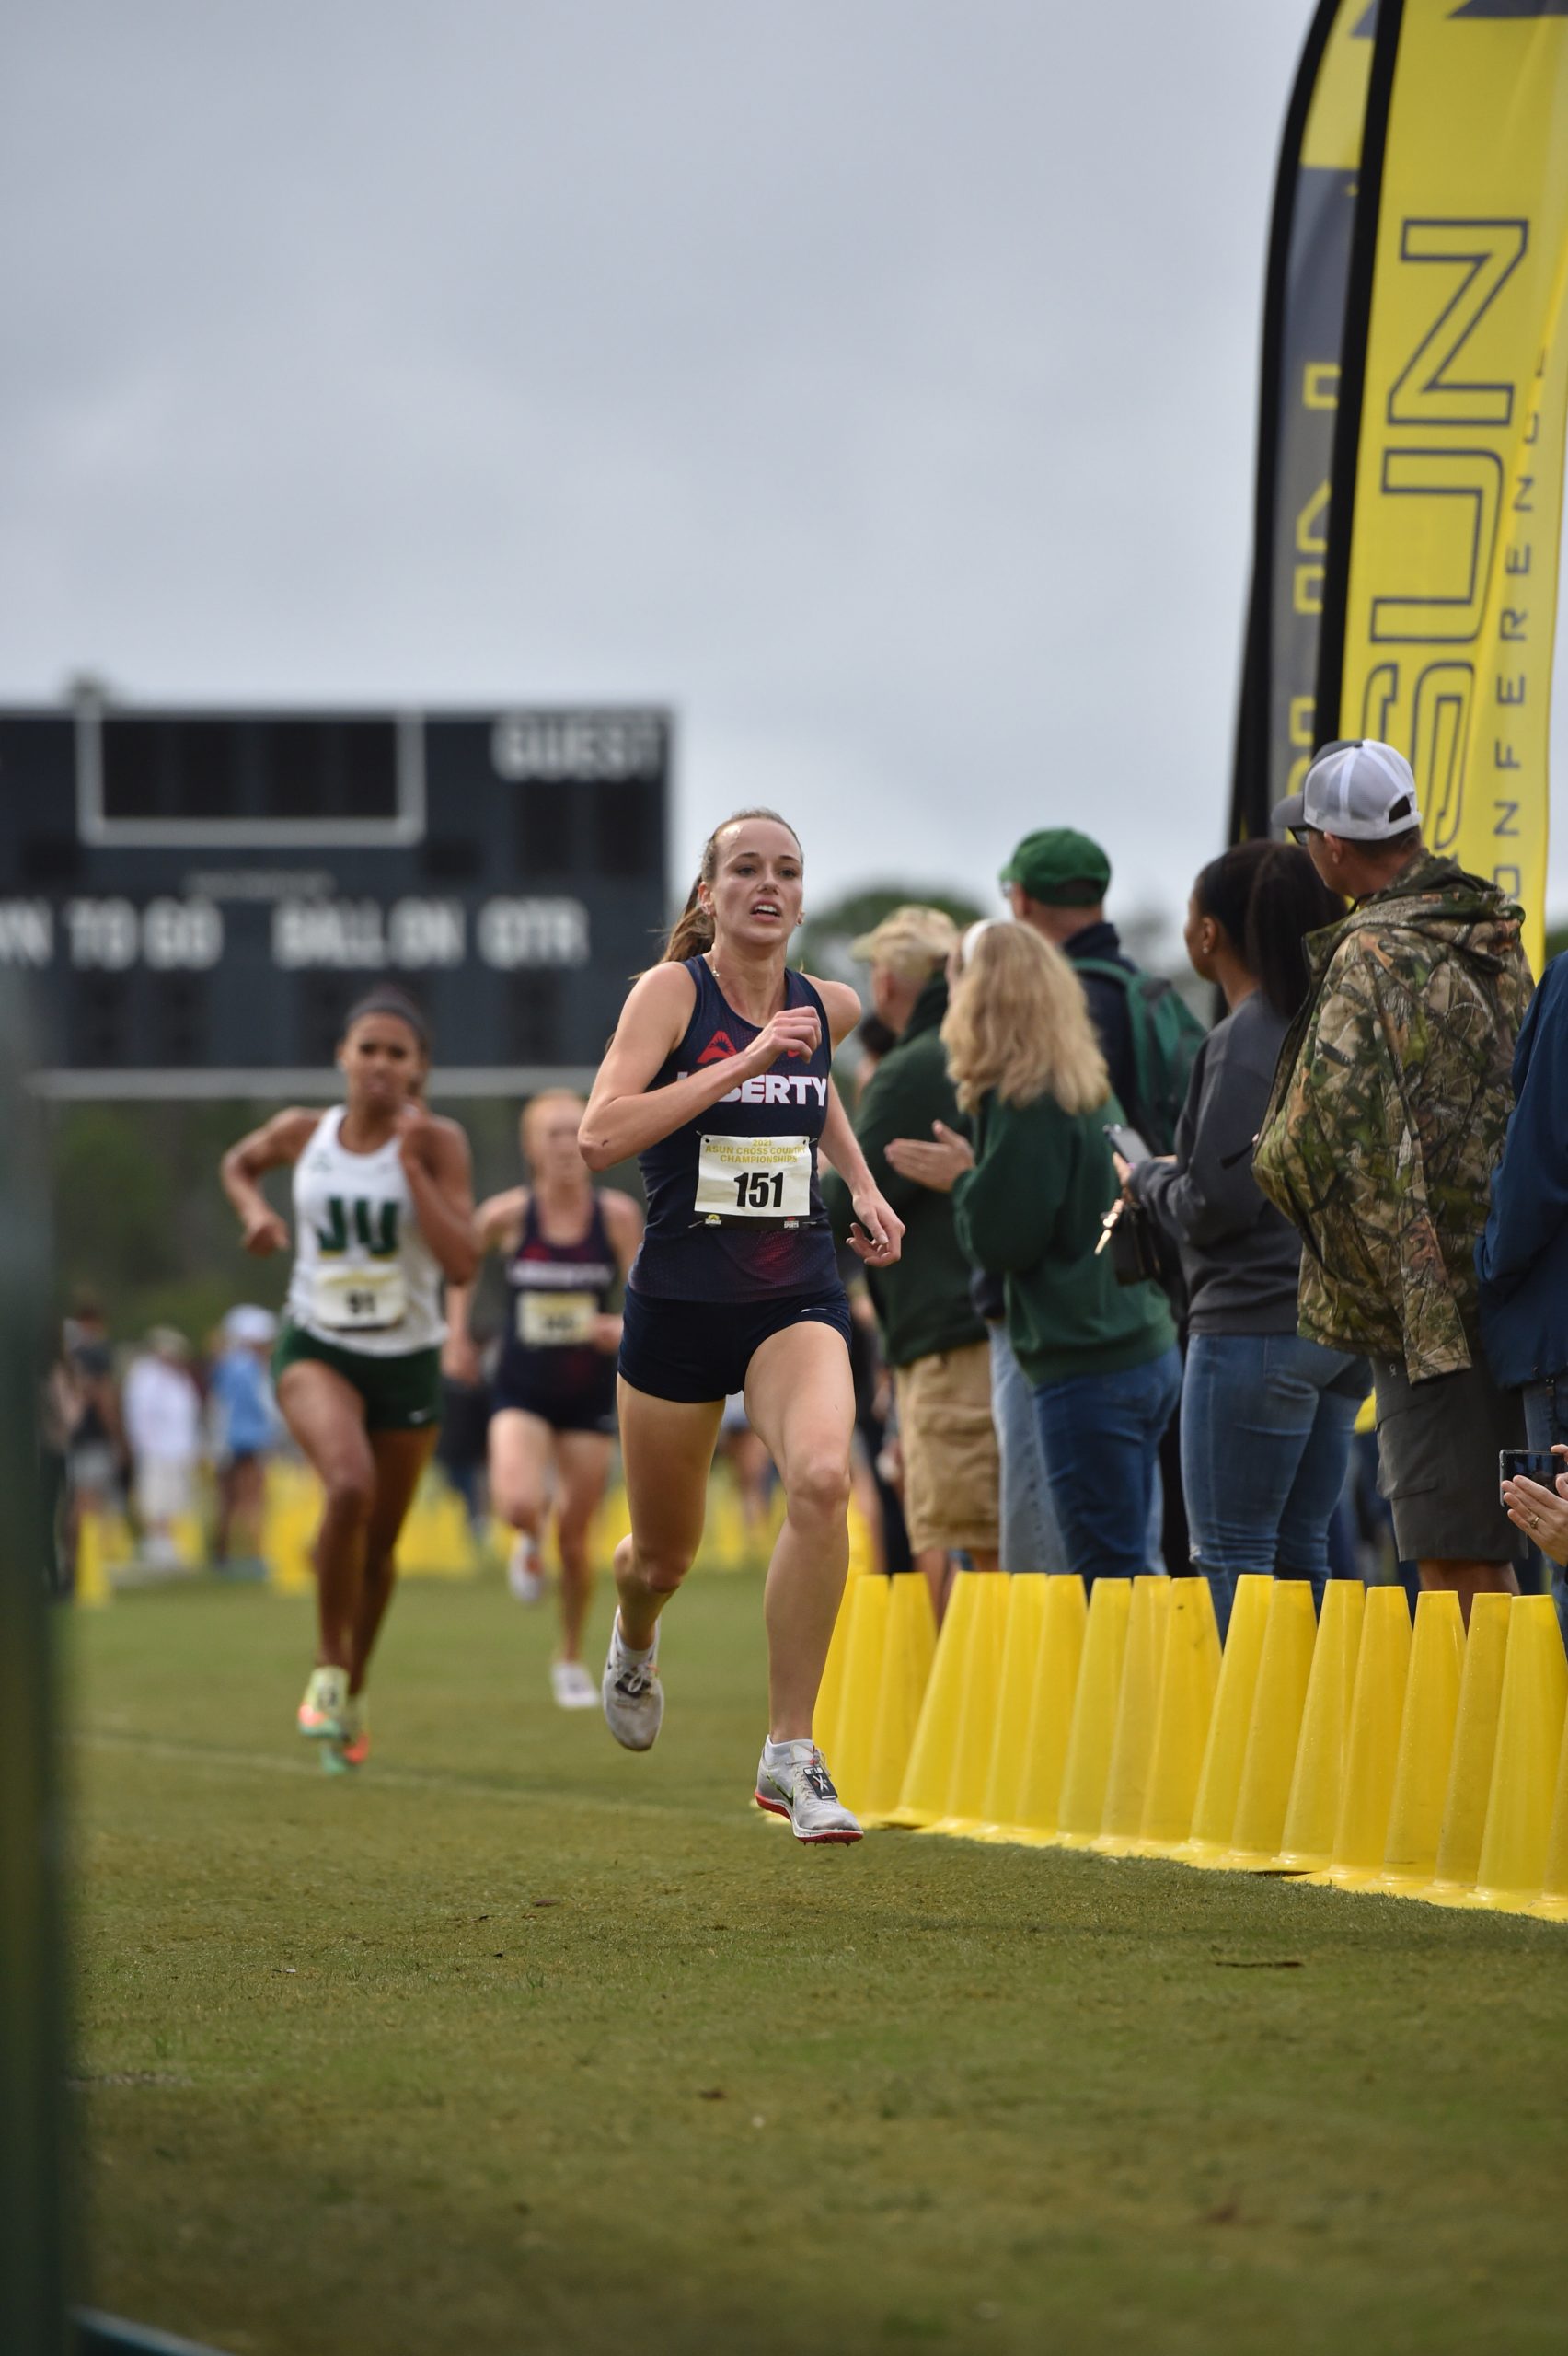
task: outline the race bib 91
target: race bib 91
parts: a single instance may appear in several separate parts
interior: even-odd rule
[[[317,1268],[314,1287],[315,1313],[317,1323],[333,1332],[384,1330],[402,1322],[408,1309],[407,1288],[402,1268],[395,1264],[385,1267]]]
[[[740,1218],[805,1219],[811,1216],[812,1141],[805,1137],[736,1138],[704,1135],[700,1138],[695,1207],[698,1215],[712,1220]]]
[[[593,1292],[521,1291],[517,1302],[517,1331],[520,1341],[527,1348],[546,1348],[579,1345],[591,1341],[599,1304]]]

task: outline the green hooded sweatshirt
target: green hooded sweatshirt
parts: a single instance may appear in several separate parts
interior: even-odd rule
[[[1002,1102],[993,1092],[983,1100],[976,1117],[976,1166],[961,1176],[953,1192],[959,1239],[979,1265],[1006,1278],[1007,1323],[1014,1352],[1031,1384],[1125,1371],[1150,1362],[1173,1345],[1176,1332],[1162,1291],[1149,1282],[1123,1287],[1115,1279],[1109,1251],[1095,1254],[1103,1216],[1119,1192],[1104,1126],[1124,1117],[1113,1095],[1090,1114],[1068,1114],[1048,1095],[1023,1105]]]

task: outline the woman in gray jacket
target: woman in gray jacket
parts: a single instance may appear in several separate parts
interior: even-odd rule
[[[1126,1191],[1178,1243],[1189,1302],[1188,1345],[1181,1424],[1182,1476],[1194,1568],[1209,1577],[1223,1634],[1238,1575],[1256,1572],[1311,1579],[1319,1600],[1328,1573],[1328,1528],[1343,1484],[1355,1415],[1371,1385],[1366,1361],[1299,1338],[1297,1313],[1300,1239],[1255,1185],[1251,1159],[1286,1032],[1308,990],[1305,937],[1343,913],[1300,849],[1260,840],[1234,848],[1202,870],[1192,894],[1184,940],[1195,972],[1222,989],[1228,1011],[1199,1050],[1172,1155],[1121,1167]]]

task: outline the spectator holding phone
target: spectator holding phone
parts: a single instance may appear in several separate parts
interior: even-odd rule
[[[1500,1163],[1493,1173],[1487,1225],[1476,1251],[1482,1334],[1489,1362],[1500,1384],[1521,1391],[1528,1448],[1543,1454],[1568,1440],[1568,957],[1549,963],[1520,1030],[1513,1064],[1515,1103]],[[1564,1510],[1556,1496],[1534,1482],[1535,1497],[1516,1500],[1503,1489],[1512,1519],[1556,1565],[1568,1562],[1562,1533]],[[1568,1636],[1568,1588],[1560,1576],[1553,1584],[1559,1618]]]
[[[1236,1576],[1250,1572],[1310,1579],[1319,1598],[1329,1571],[1329,1525],[1343,1485],[1356,1412],[1372,1387],[1366,1358],[1300,1337],[1297,1329],[1301,1240],[1284,1216],[1264,1199],[1251,1173],[1252,1146],[1267,1106],[1281,1045],[1308,992],[1305,936],[1339,920],[1343,907],[1320,880],[1304,850],[1262,839],[1233,848],[1201,871],[1190,899],[1184,939],[1194,972],[1221,989],[1228,1011],[1200,1045],[1171,1156],[1117,1162],[1126,1193],[1177,1244],[1189,1305],[1186,1371],[1181,1415],[1181,1458],[1193,1569],[1208,1577],[1222,1634],[1228,1625]]]
[[[1501,1494],[1510,1519],[1559,1570],[1568,1565],[1568,1470],[1559,1468],[1568,1457],[1568,1445],[1554,1443],[1550,1451],[1520,1450],[1505,1453],[1502,1463],[1506,1467],[1510,1453],[1519,1467],[1501,1482]],[[1556,1581],[1555,1591],[1560,1625],[1564,1625],[1562,1581]],[[1556,1475],[1548,1487],[1549,1470]],[[1542,1477],[1531,1477],[1527,1466]]]

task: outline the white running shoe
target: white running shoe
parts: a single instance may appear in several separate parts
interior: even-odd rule
[[[336,1744],[348,1739],[350,1711],[347,1670],[338,1667],[317,1667],[312,1673],[295,1717],[299,1733],[308,1738]]]
[[[548,1582],[543,1570],[539,1548],[536,1540],[521,1533],[516,1539],[508,1562],[507,1577],[511,1594],[520,1604],[532,1605],[538,1603],[547,1593]]]
[[[557,1660],[551,1663],[550,1679],[554,1700],[560,1708],[568,1710],[594,1709],[599,1705],[599,1692],[591,1676],[580,1661]]]
[[[632,1659],[621,1641],[618,1611],[615,1618],[601,1690],[605,1717],[616,1739],[628,1749],[640,1751],[651,1749],[658,1735],[663,1713],[663,1694],[657,1670],[658,1633],[645,1660]]]
[[[758,1767],[755,1797],[759,1808],[788,1819],[797,1840],[816,1843],[851,1843],[864,1837],[859,1821],[842,1804],[820,1751],[808,1738],[786,1743],[766,1743]]]

